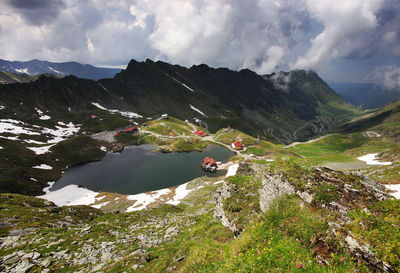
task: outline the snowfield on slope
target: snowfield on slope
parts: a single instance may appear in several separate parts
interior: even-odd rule
[[[189,103],[190,108],[195,111],[204,116],[205,117],[207,117],[204,113],[195,107],[190,104]]]
[[[136,113],[132,112],[116,110],[117,109],[108,109],[104,107],[98,103],[92,102],[92,106],[93,105],[102,110],[107,111],[111,113],[117,113],[125,117],[132,118],[141,118],[144,117]]]
[[[105,196],[99,196],[100,192],[96,192],[85,188],[79,187],[76,185],[70,185],[54,191],[49,191],[55,182],[49,182],[48,187],[44,188],[45,195],[37,196],[38,197],[53,202],[58,206],[87,205],[96,208],[100,208],[109,204],[109,201],[100,202]],[[138,211],[146,208],[151,204],[157,202],[162,202],[173,205],[177,205],[190,193],[204,187],[204,185],[196,186],[198,187],[188,188],[189,182],[176,187],[168,188],[131,195],[125,195],[127,200],[135,202],[127,208],[126,212]],[[223,181],[219,181],[214,183],[215,184],[221,183]],[[209,184],[206,181],[205,184]]]
[[[392,196],[397,199],[400,199],[400,184],[387,184],[389,185],[385,185],[385,187],[389,190],[394,192],[390,193],[388,193]]]
[[[42,164],[40,165],[31,167],[33,168],[46,170],[50,170],[54,168],[53,167],[46,164]]]
[[[8,133],[16,136],[0,136],[2,138],[10,140],[18,140],[20,134],[33,135],[37,136],[39,135],[43,135],[50,138],[46,142],[42,142],[34,140],[25,140],[23,141],[30,144],[45,145],[47,146],[33,147],[26,147],[33,151],[37,154],[42,154],[50,151],[48,149],[57,143],[66,139],[74,135],[79,132],[81,124],[76,125],[71,122],[67,124],[63,122],[59,121],[54,129],[40,126],[36,125],[32,125],[25,123],[21,121],[10,119],[0,119],[0,133]]]
[[[171,77],[171,78],[183,86],[190,91],[194,93],[195,91],[191,88],[185,84],[181,82],[175,78],[167,74],[167,76]]]
[[[371,153],[357,158],[358,160],[363,161],[368,165],[390,165],[394,162],[383,162],[377,161],[377,157],[378,153]]]
[[[38,113],[40,121],[41,120],[47,120],[51,119],[51,117],[45,114],[44,113],[44,112],[37,108],[35,108],[36,112]]]

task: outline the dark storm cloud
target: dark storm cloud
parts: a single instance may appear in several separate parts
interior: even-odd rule
[[[65,3],[61,0],[8,0],[7,3],[9,5],[18,13],[30,24],[36,25],[40,25],[52,22],[56,19],[61,9],[65,7]]]
[[[382,9],[377,13],[377,17],[379,25],[385,25],[385,24],[390,22],[396,17],[396,13],[394,10],[390,9]]]

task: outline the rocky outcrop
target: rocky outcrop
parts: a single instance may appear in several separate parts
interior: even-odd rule
[[[370,249],[369,245],[361,242],[353,237],[353,233],[352,235],[349,231],[347,235],[342,224],[337,223],[333,222],[328,222],[329,229],[332,234],[336,237],[340,237],[342,242],[344,246],[351,255],[361,261],[364,261],[368,267],[372,269],[373,272],[382,272],[393,273],[398,271],[393,269],[390,265],[379,259]]]
[[[289,182],[278,175],[265,174],[262,178],[262,188],[259,190],[260,200],[259,202],[261,211],[266,212],[269,208],[271,204],[276,198],[281,196],[285,194],[291,194],[295,193],[295,189]]]
[[[239,229],[236,227],[235,223],[229,220],[226,216],[225,212],[223,208],[223,201],[228,198],[231,197],[232,194],[235,190],[233,185],[228,185],[224,180],[222,187],[218,188],[215,195],[214,196],[215,201],[216,199],[216,203],[214,215],[215,218],[221,221],[222,225],[230,229],[235,236],[238,236],[240,233]]]

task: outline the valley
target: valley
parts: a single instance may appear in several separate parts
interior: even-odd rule
[[[148,60],[140,63],[132,60],[127,68],[111,79],[90,80],[69,76],[62,78],[42,76],[31,82],[0,85],[0,191],[1,242],[0,251],[1,271],[12,272],[263,272],[274,270],[287,272],[395,272],[399,271],[399,196],[397,190],[400,183],[399,142],[399,101],[376,110],[363,111],[347,104],[312,71],[297,71],[261,76],[247,69],[238,72],[201,65],[188,68]],[[163,161],[151,161],[145,171],[154,173],[157,185],[135,191],[121,190],[112,178],[120,175],[122,183],[127,181],[126,172],[145,161],[141,152],[169,159],[181,158],[177,165],[169,165]],[[220,167],[226,171],[209,176],[200,169],[201,159],[215,147],[222,153]],[[87,168],[101,176],[92,180],[93,185],[78,182]],[[244,149],[237,150],[231,146],[236,141],[242,142]],[[191,177],[179,177],[179,169],[180,165]],[[76,170],[83,170],[57,186],[62,180]],[[111,183],[109,188],[93,187],[105,182]],[[140,147],[149,147],[145,152]],[[201,130],[205,136],[197,134]]]

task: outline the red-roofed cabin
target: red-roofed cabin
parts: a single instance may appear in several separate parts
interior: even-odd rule
[[[114,135],[114,137],[117,137],[121,132],[120,131],[116,131]]]
[[[96,115],[93,114],[89,116],[92,118],[96,118]]]
[[[207,134],[202,130],[199,130],[194,133],[194,134],[198,135],[202,137],[203,137]]]
[[[216,162],[213,158],[207,157],[205,159],[204,157],[202,164],[201,162],[201,167],[206,171],[213,172],[217,171],[218,166]]]
[[[134,133],[138,131],[140,129],[136,126],[132,127],[130,127],[123,130],[125,133]]]
[[[237,141],[236,141],[233,143],[236,150],[242,150],[243,148],[243,144],[241,142]]]

